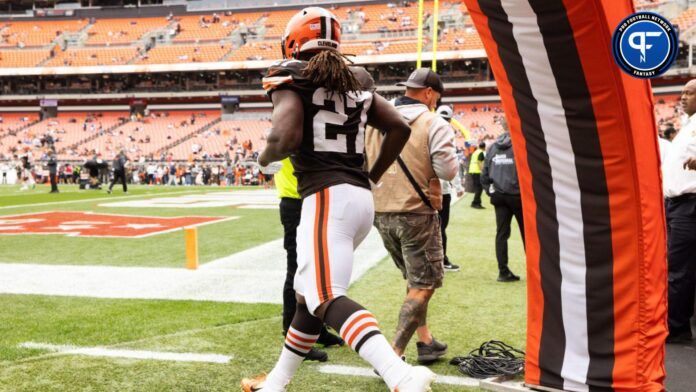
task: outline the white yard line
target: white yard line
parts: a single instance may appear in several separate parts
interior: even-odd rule
[[[57,345],[44,343],[26,342],[18,345],[22,348],[47,350],[64,354],[81,355],[95,357],[124,358],[132,359],[170,361],[187,362],[195,362],[225,364],[230,362],[232,357],[227,355],[215,354],[182,353],[172,352],[164,352],[107,348],[103,347],[82,347],[66,345]]]
[[[124,199],[131,199],[147,197],[156,197],[164,195],[171,195],[175,194],[179,195],[183,195],[201,192],[207,192],[199,190],[197,191],[191,191],[171,192],[157,193],[139,194],[109,197],[86,199],[62,201],[38,203],[13,205],[7,206],[0,206],[0,209],[7,209],[27,207],[33,207],[79,203],[97,201],[117,200]]]
[[[378,377],[371,368],[357,367],[338,365],[323,365],[318,368],[320,373],[339,375],[358,377],[369,377],[376,378]],[[481,380],[467,377],[437,375],[435,383],[453,385],[473,387],[478,387]]]
[[[162,268],[60,265],[0,263],[0,293],[11,294],[27,294],[125,299],[151,299],[282,304],[282,290],[286,273],[286,257],[281,240],[276,240],[203,265],[195,271],[178,268]],[[352,282],[356,281],[367,271],[387,255],[378,233],[374,229],[356,252]]]

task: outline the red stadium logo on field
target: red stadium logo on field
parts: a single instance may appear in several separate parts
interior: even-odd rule
[[[238,217],[158,217],[105,214],[85,212],[75,212],[57,211],[28,214],[0,216],[0,235],[43,234],[60,234],[77,237],[137,238],[141,238],[173,231],[184,227],[197,226],[234,219]]]

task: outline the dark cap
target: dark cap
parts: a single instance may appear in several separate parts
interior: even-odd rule
[[[444,94],[444,86],[438,74],[428,68],[420,68],[413,71],[406,82],[397,83],[397,86],[404,86],[412,88],[425,88],[429,87],[441,94]]]

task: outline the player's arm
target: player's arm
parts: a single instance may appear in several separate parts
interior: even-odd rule
[[[272,115],[272,128],[271,132],[267,138],[267,143],[266,147],[259,157],[257,162],[262,166],[266,166],[272,162],[279,161],[289,156],[299,149],[302,140],[303,118],[304,113],[302,101],[299,95],[293,91],[289,90],[278,90],[272,94],[272,100],[274,108]]]
[[[409,126],[405,121],[402,116],[386,99],[375,93],[373,97],[373,101],[368,116],[368,124],[384,132],[385,136],[382,142],[379,154],[371,168],[369,175],[370,179],[376,184],[382,176],[393,163],[398,156],[409,139],[411,130]]]

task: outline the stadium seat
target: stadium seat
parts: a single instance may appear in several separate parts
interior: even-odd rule
[[[64,32],[77,32],[84,28],[89,23],[84,18],[77,20],[36,21],[18,21],[0,22],[0,47],[35,47],[48,45],[52,42]]]
[[[233,47],[229,44],[208,44],[206,45],[164,45],[158,46],[147,52],[145,55],[138,63],[143,64],[159,64],[189,62],[212,62],[221,60]]]
[[[213,15],[189,15],[178,17],[176,21],[179,25],[180,30],[173,39],[174,42],[202,42],[219,40],[226,37],[239,26],[240,22],[238,18],[234,16],[229,16],[219,15],[219,22],[212,23]]]
[[[238,49],[230,56],[229,60],[232,61],[261,60],[270,60],[281,59],[282,57],[279,40],[274,40],[270,41],[265,41],[249,42]]]
[[[154,111],[148,116],[143,118],[139,121],[131,121],[117,128],[112,132],[103,135],[80,146],[77,152],[92,151],[100,153],[106,158],[110,158],[121,149],[125,149],[128,153],[134,156],[149,156],[169,144],[187,135],[195,132],[220,116],[218,111]],[[191,117],[195,115],[196,119],[194,125],[190,124]]]
[[[60,51],[51,59],[44,64],[44,66],[93,66],[116,65],[122,65],[126,64],[131,60],[138,55],[138,48],[134,46],[116,47],[96,48],[92,47],[84,48],[71,48],[65,51]]]
[[[144,34],[157,30],[162,29],[169,25],[170,21],[163,17],[157,18],[143,18],[121,19],[99,19],[91,27],[88,31],[88,35],[87,44],[100,45],[136,43]]]
[[[0,67],[35,67],[50,56],[50,49],[10,49],[8,50],[0,50]]]

